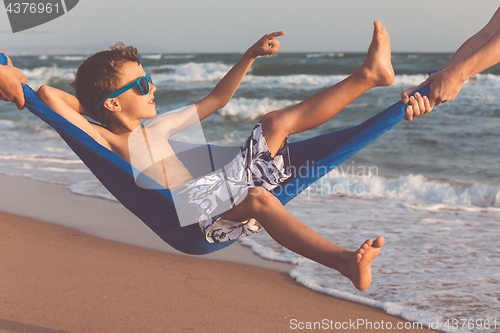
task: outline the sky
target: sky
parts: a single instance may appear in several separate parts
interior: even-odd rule
[[[9,54],[91,53],[104,49],[118,41],[138,47],[140,52],[194,53],[243,52],[263,35],[270,32],[283,30],[287,33],[280,38],[280,52],[366,52],[371,38],[373,21],[380,20],[389,32],[393,52],[453,52],[466,40],[485,25],[499,6],[498,0],[421,0],[417,1],[397,0],[230,0],[80,0],[74,9],[52,21],[22,32],[12,33],[5,8],[0,6],[0,48]]]

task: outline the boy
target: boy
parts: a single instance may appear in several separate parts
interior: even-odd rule
[[[270,190],[289,177],[286,170],[288,159],[288,136],[316,127],[326,122],[362,94],[373,87],[389,85],[394,81],[394,73],[392,68],[389,36],[380,22],[375,22],[373,37],[365,62],[348,78],[292,107],[267,113],[256,126],[242,149],[245,172],[251,173],[247,188],[248,193],[237,205],[214,218],[208,218],[200,224],[209,241],[221,241],[232,239],[215,227],[218,222],[229,223],[228,231],[239,229],[237,238],[258,231],[262,225],[277,242],[295,252],[336,270],[350,279],[356,288],[364,291],[371,283],[371,263],[377,256],[385,240],[381,235],[374,241],[368,240],[355,252],[343,249],[323,238],[288,212]],[[156,116],[154,94],[156,88],[141,66],[135,49],[131,47],[116,46],[109,51],[99,52],[84,62],[78,70],[74,84],[77,98],[54,88],[42,86],[37,94],[47,105],[91,136],[98,142],[129,162],[131,158],[128,143],[131,133],[141,131],[140,119],[149,118]],[[233,95],[253,61],[259,56],[276,54],[280,47],[276,38],[285,32],[276,32],[264,36],[250,48],[216,86],[211,93],[188,109],[202,120],[226,105]],[[162,170],[175,170],[174,177],[165,178],[165,187],[182,191],[196,182],[181,162],[173,154],[163,161]],[[89,123],[82,115],[87,115],[102,123],[105,127]],[[170,121],[181,123],[182,112],[171,117]],[[167,142],[165,149],[171,150]]]

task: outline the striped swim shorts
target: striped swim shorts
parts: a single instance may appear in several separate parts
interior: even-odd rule
[[[253,218],[243,222],[232,221],[221,218],[225,213],[243,200],[248,192],[248,188],[259,186],[271,191],[291,176],[289,150],[287,137],[274,157],[269,150],[262,129],[260,121],[253,129],[251,135],[245,142],[237,156],[229,163],[222,168],[205,176],[200,177],[171,191],[190,205],[196,213],[196,219],[206,237],[207,241],[211,243],[238,239],[259,232],[263,227]]]

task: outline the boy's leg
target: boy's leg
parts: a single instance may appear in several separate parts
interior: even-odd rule
[[[344,249],[328,241],[288,212],[277,198],[262,187],[249,188],[248,196],[235,207],[226,213],[223,218],[235,221],[243,221],[254,217],[264,228],[275,241],[292,251],[331,268],[335,269],[351,280],[355,287],[361,290],[368,288],[371,283],[371,262],[377,257],[384,242],[384,238],[380,236],[373,242],[369,239],[355,252]]]
[[[389,36],[380,22],[375,22],[373,38],[363,65],[346,79],[316,94],[291,108],[271,112],[263,117],[261,122],[266,141],[273,156],[277,152],[288,135],[301,132],[321,125],[330,119],[361,95],[368,90],[375,87],[389,85],[394,81],[394,74],[391,62],[391,56]]]

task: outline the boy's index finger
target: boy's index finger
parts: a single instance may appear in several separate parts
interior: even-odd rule
[[[279,32],[275,32],[268,34],[273,37],[278,37],[283,35],[286,33],[283,31],[277,31]]]

